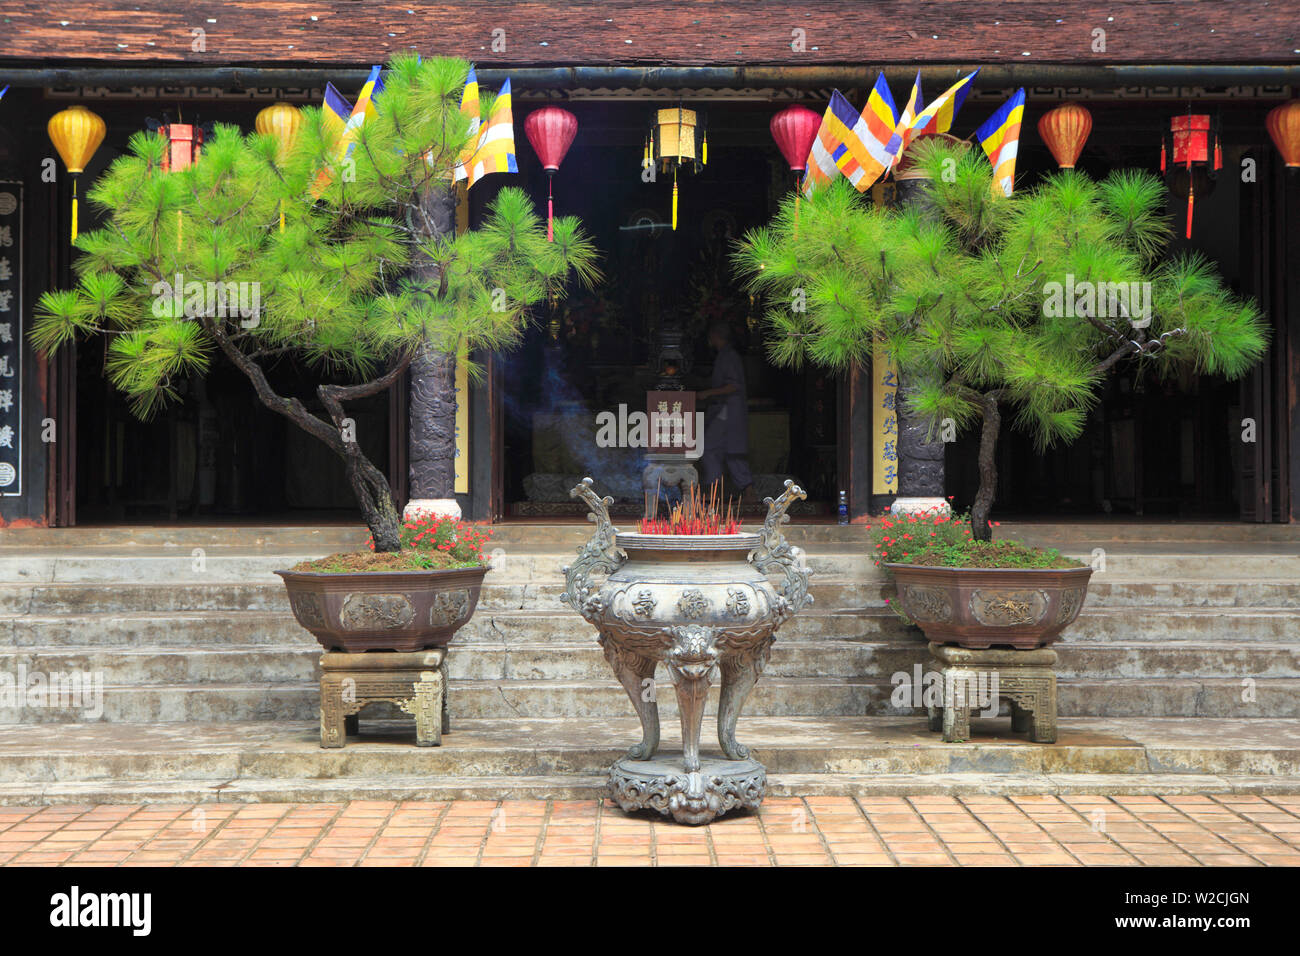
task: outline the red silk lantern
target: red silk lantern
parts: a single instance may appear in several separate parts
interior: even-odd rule
[[[792,105],[776,113],[770,121],[770,131],[791,170],[795,175],[796,206],[795,211],[796,220],[795,227],[797,237],[799,206],[801,195],[799,181],[804,173],[813,143],[819,130],[822,118],[815,112],[802,106]]]
[[[1180,197],[1185,194],[1188,202],[1185,237],[1191,239],[1195,195],[1200,194],[1204,196],[1212,191],[1217,173],[1222,167],[1222,149],[1216,122],[1207,114],[1189,114],[1171,118],[1169,134],[1162,141],[1160,167],[1173,192]]]
[[[1266,126],[1275,145],[1284,160],[1286,166],[1290,168],[1300,168],[1300,99],[1295,99],[1275,108],[1267,115]]]
[[[1092,128],[1092,117],[1087,109],[1075,103],[1066,103],[1049,111],[1041,117],[1037,125],[1039,134],[1048,147],[1061,169],[1073,169]]]
[[[545,168],[548,179],[548,212],[547,235],[548,241],[553,241],[553,213],[552,180],[576,135],[579,122],[574,114],[555,106],[546,106],[531,113],[525,120],[525,131],[529,141]]]
[[[775,114],[770,121],[770,131],[792,172],[802,173],[806,167],[807,160],[821,123],[821,117],[813,111],[802,106],[792,105]]]

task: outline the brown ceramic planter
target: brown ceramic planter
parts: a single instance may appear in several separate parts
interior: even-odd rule
[[[1004,646],[1022,649],[1042,647],[1059,640],[1062,630],[1076,619],[1084,601],[1092,567],[1061,569],[977,569],[920,566],[902,563],[885,564],[895,577],[900,608],[923,630],[929,641],[975,649]]]
[[[474,613],[487,568],[420,571],[335,573],[276,571],[284,579],[295,618],[326,650],[356,653],[371,651],[413,652],[446,646]]]

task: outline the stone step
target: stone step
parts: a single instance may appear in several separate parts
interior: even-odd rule
[[[312,641],[286,608],[282,610],[35,614],[0,614],[0,645],[30,646],[100,647],[117,645],[198,647],[228,644],[294,644]],[[1214,641],[1229,644],[1257,642],[1287,642],[1300,639],[1300,610],[1289,608],[1162,608],[1141,610],[1121,607],[1090,608],[1086,604],[1082,615],[1064,632],[1067,643],[1104,642]],[[455,644],[490,643],[580,643],[595,639],[595,629],[567,608],[548,610],[480,610],[456,635]],[[815,640],[896,641],[911,645],[924,640],[919,629],[908,627],[884,606],[856,611],[829,611],[813,607],[793,617],[777,634],[782,643]]]
[[[229,682],[311,682],[318,679],[319,647],[311,640],[289,644],[238,644],[197,647],[113,645],[93,648],[46,646],[0,647],[0,673],[17,674],[21,665],[27,674],[95,674],[106,684],[121,685]],[[1058,643],[1058,678],[1091,680],[1153,678],[1300,678],[1300,642],[1225,643],[1181,641],[1107,643]],[[453,680],[613,680],[613,674],[594,640],[574,643],[468,643],[455,646],[448,663]],[[924,642],[827,641],[777,641],[764,677],[894,679],[897,674],[912,675],[916,664],[925,664],[929,656]],[[659,678],[668,687],[666,672],[660,669]]]
[[[115,550],[12,549],[0,553],[0,582],[41,584],[140,581],[192,584],[274,581],[273,571],[288,568],[299,561],[322,556],[320,551],[273,553],[215,548],[131,553]],[[1172,551],[1158,543],[1105,550],[1105,573],[1151,582],[1300,579],[1300,546],[1272,543],[1230,550]],[[494,583],[558,583],[562,567],[574,560],[573,552],[552,550],[529,551],[502,549],[494,560]],[[810,546],[805,560],[815,574],[866,582],[885,581],[885,573],[876,566],[867,546],[848,550],[831,550]],[[1065,554],[1090,562],[1094,559],[1091,550],[1064,550]]]
[[[341,511],[337,516],[309,521],[288,517],[268,526],[237,523],[79,526],[70,528],[0,528],[0,548],[78,547],[83,548],[234,547],[327,552],[364,547],[369,531],[353,517]],[[1045,520],[1001,520],[997,536],[1043,546],[1060,546],[1059,542],[1099,545],[1148,542],[1241,544],[1245,543],[1300,542],[1300,526],[1284,524],[1257,524],[1234,521],[1188,521],[1148,518],[1141,519]],[[504,522],[492,526],[494,544],[506,546],[549,544],[557,547],[576,548],[590,536],[592,525],[582,518],[548,522]],[[815,543],[864,542],[870,539],[870,521],[843,526],[798,516],[783,531],[795,544]],[[615,523],[620,528],[632,528],[634,521],[620,515]],[[757,519],[746,519],[746,531],[758,528]]]
[[[287,612],[289,607],[284,586],[277,577],[254,582],[143,583],[110,581],[50,584],[0,583],[0,617],[17,614],[54,615],[152,611],[161,612],[270,610]],[[1109,573],[1092,576],[1084,611],[1111,608],[1300,608],[1300,577],[1230,581],[1161,581],[1131,579]],[[548,580],[532,582],[501,580],[494,571],[485,579],[479,606],[486,610],[562,610],[559,597],[563,590],[558,574]],[[883,580],[861,581],[838,575],[814,576],[810,589],[816,611],[883,607],[894,594],[893,584]]]
[[[315,725],[305,722],[246,724],[85,724],[68,727],[54,740],[37,741],[20,728],[0,728],[0,803],[93,801],[136,802],[147,799],[206,801],[350,799],[380,793],[403,794],[382,799],[443,799],[454,794],[494,800],[525,795],[561,798],[598,795],[607,768],[639,734],[631,718],[460,720],[437,748],[415,748],[409,725],[362,719],[361,733],[341,749],[321,750]],[[1295,792],[1300,782],[1300,721],[1073,718],[1062,722],[1056,745],[1035,745],[1008,731],[1006,721],[974,721],[970,742],[946,744],[917,717],[751,718],[741,720],[741,736],[767,768],[772,793],[888,792],[906,782],[913,792],[1011,792]],[[661,752],[679,751],[680,737],[674,725],[666,725]],[[716,753],[716,745],[706,737],[704,753]]]
[[[0,705],[0,724],[61,724],[88,721],[133,722],[283,720],[311,720],[318,717],[318,689],[312,682],[214,682],[102,686],[102,697],[66,698],[39,706],[21,701]],[[1281,718],[1300,717],[1300,678],[1251,677],[1249,685],[1241,678],[1089,678],[1062,681],[1057,689],[1061,716],[1117,716]],[[455,719],[614,717],[628,714],[631,706],[622,689],[611,677],[585,680],[452,680],[451,713]],[[911,702],[900,708],[891,701],[896,686],[884,677],[763,677],[746,704],[746,713],[755,716],[831,716],[914,713]],[[675,720],[676,702],[666,680],[660,684],[659,703],[663,720]],[[717,689],[712,689],[709,713],[716,711]]]
[[[298,644],[312,641],[287,610],[150,612],[87,614],[0,614],[0,645],[93,648],[112,646],[202,647],[232,644]],[[1300,637],[1300,610],[1290,608],[1092,609],[1086,608],[1065,633],[1066,642],[1124,644],[1133,642],[1212,641],[1226,644],[1291,642]],[[455,646],[485,642],[510,644],[583,643],[594,639],[596,630],[567,608],[547,611],[479,611],[456,635]],[[920,630],[906,625],[884,607],[850,611],[805,610],[784,625],[777,635],[782,644],[810,640],[892,641],[913,645],[925,640]]]
[[[108,782],[0,785],[0,806],[165,804],[254,803],[345,803],[351,801],[426,801],[595,800],[608,799],[604,773],[590,776],[406,777],[387,775],[378,778],[243,780],[215,785],[204,782]],[[829,774],[769,774],[766,793],[769,798],[925,796],[936,795],[1109,795],[1300,794],[1300,776],[1226,776],[1179,774],[876,774],[858,775],[833,773]]]

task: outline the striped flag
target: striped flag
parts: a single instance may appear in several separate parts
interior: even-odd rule
[[[481,122],[480,115],[481,108],[478,84],[474,68],[470,66],[460,105],[460,112],[469,117],[469,132],[466,139],[466,146],[459,157],[453,175],[453,181],[459,181],[468,178],[468,167],[472,160],[477,148]]]
[[[978,69],[959,80],[917,115],[911,126],[912,134],[907,141],[923,135],[934,135],[948,132],[957,113],[963,104],[972,87],[973,81],[979,71]]]
[[[992,191],[1007,196],[1012,195],[1019,134],[1023,118],[1026,91],[1022,88],[1015,93],[975,131],[975,135],[988,156],[994,171]]]
[[[518,173],[513,130],[510,80],[507,79],[495,99],[488,119],[481,131],[473,158],[465,165],[467,184],[469,189],[485,175],[502,172]]]
[[[871,183],[893,164],[894,156],[889,150],[897,120],[897,110],[883,72],[879,75],[861,115],[866,127],[865,143],[873,164],[872,168],[879,167]]]
[[[381,66],[374,66],[362,88],[346,122],[339,145],[337,159],[341,161],[349,156],[357,140],[361,128],[367,118],[376,115],[372,97],[383,87],[380,81]]]
[[[912,138],[912,125],[922,109],[921,74],[918,70],[908,101],[899,115],[893,133],[886,149],[892,155],[891,166],[897,165]]]
[[[838,90],[833,93],[811,149],[803,185],[803,193],[810,196],[813,190],[830,182],[841,171],[859,191],[866,190],[878,177],[885,167],[873,159],[868,147],[867,139],[870,135],[866,120],[856,112],[846,98]]]
[[[332,83],[327,81],[322,108],[322,123],[328,133],[332,136],[340,137],[340,150],[343,146],[343,137],[350,117],[354,108]],[[312,199],[318,199],[332,180],[332,174],[328,168],[322,168],[318,173],[310,191]]]
[[[352,110],[352,106],[333,84],[327,82],[325,90],[322,117],[327,128],[337,134],[342,134]]]

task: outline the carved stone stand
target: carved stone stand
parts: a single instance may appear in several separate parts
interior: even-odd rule
[[[958,742],[970,739],[970,712],[1004,700],[1010,703],[1013,732],[1029,732],[1030,741],[1053,744],[1057,739],[1056,652],[1049,647],[1033,649],[973,649],[930,643],[929,650],[941,678],[944,705],[928,707],[930,731],[943,731],[944,742]]]
[[[417,745],[422,746],[440,746],[442,734],[450,731],[447,704],[447,649],[441,648],[416,652],[323,653],[320,682],[321,747],[342,748],[348,735],[358,733],[358,713],[368,704],[383,701],[391,703],[415,719]]]

